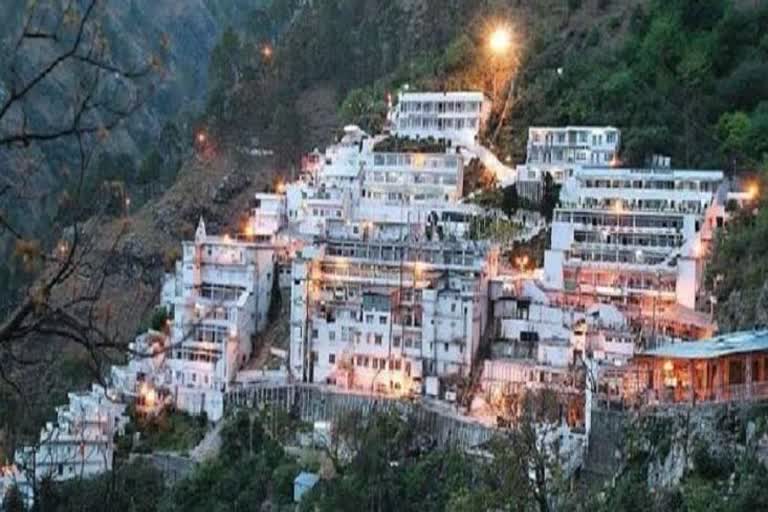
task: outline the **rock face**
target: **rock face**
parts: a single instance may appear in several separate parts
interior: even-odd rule
[[[764,463],[768,461],[768,404],[755,404],[746,403],[699,406],[694,408],[673,408],[658,410],[651,414],[628,416],[625,421],[625,440],[622,460],[626,463],[639,460],[647,461],[647,482],[650,489],[668,488],[677,485],[686,473],[695,469],[699,471],[730,471],[730,463],[736,454],[748,451],[757,455]]]
[[[751,329],[757,326],[763,326],[768,325],[768,281],[766,281],[759,290],[754,293],[744,293],[740,290],[734,290],[725,302],[718,305],[718,325],[721,331],[725,332],[748,329]]]

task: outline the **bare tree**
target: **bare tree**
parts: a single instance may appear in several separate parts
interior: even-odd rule
[[[100,21],[104,11],[101,0],[51,0],[29,3],[3,63],[4,82],[0,84],[0,241],[15,248],[15,256],[34,277],[17,290],[9,290],[0,305],[0,382],[22,393],[25,387],[19,384],[26,370],[48,360],[53,343],[73,343],[83,348],[92,359],[96,369],[110,349],[125,350],[128,346],[112,326],[110,306],[100,301],[120,240],[127,230],[127,224],[109,240],[100,239],[95,232],[98,217],[82,223],[75,220],[69,225],[54,223],[43,237],[7,213],[14,210],[34,211],[43,194],[39,178],[50,164],[45,156],[49,151],[65,155],[74,170],[68,172],[72,185],[67,207],[75,209],[92,204],[97,198],[85,196],[86,174],[93,159],[106,144],[111,132],[142,107],[153,92],[153,82],[161,62],[156,58],[127,67],[113,60]],[[48,116],[32,115],[41,103],[53,112]],[[27,376],[35,379],[37,369]]]

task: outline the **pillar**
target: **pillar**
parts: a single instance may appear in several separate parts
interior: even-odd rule
[[[747,354],[745,358],[745,381],[746,397],[751,400],[753,388],[752,362],[752,354]]]
[[[695,360],[691,359],[688,364],[689,378],[689,400],[692,405],[695,404],[695,389],[696,383],[695,366],[694,361]]]

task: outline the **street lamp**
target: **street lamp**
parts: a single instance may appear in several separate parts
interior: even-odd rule
[[[516,52],[513,51],[513,35],[511,29],[506,25],[501,24],[492,29],[488,36],[487,42],[489,51],[496,68],[493,73],[493,101],[496,102],[498,93],[498,76],[502,74],[504,70],[503,62],[506,61],[511,68],[516,67]],[[498,124],[491,139],[492,143],[496,141],[508,110],[510,99],[513,95],[515,81],[513,76],[509,81],[509,88],[503,103],[503,107],[500,114]]]
[[[488,41],[489,47],[493,53],[499,55],[505,53],[511,46],[511,32],[506,26],[497,26],[491,33]]]
[[[748,185],[746,190],[747,194],[748,197],[750,201],[753,201],[757,199],[759,195],[759,187],[757,183],[753,182]]]

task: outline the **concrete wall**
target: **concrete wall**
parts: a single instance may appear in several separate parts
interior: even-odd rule
[[[585,466],[587,472],[606,477],[610,477],[614,475],[622,462],[621,457],[621,450],[624,444],[625,436],[624,432],[628,414],[624,412],[598,409],[591,409],[591,426],[589,431],[588,444]]]
[[[439,410],[430,406],[428,402],[416,402],[358,394],[340,392],[318,386],[295,384],[278,386],[257,386],[229,392],[225,396],[225,410],[228,412],[238,408],[256,408],[266,405],[297,411],[302,421],[332,421],[351,411],[361,411],[364,417],[374,412],[395,411],[408,415],[416,422],[418,431],[430,433],[439,446],[449,446],[467,449],[475,447],[487,441],[493,436],[495,429],[457,416],[446,410]]]

